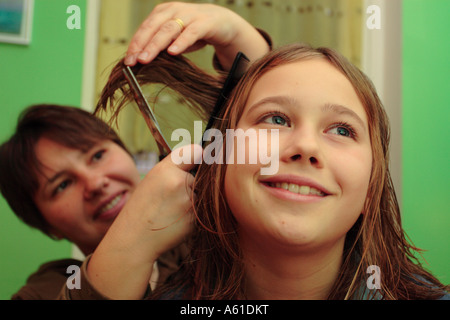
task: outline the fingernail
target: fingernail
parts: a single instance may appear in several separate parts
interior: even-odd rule
[[[149,55],[148,52],[145,51],[143,52],[138,55],[138,59],[142,60],[146,60],[147,59]]]
[[[173,45],[169,47],[168,50],[169,52],[174,54],[178,53],[179,49],[177,45]]]
[[[130,65],[134,64],[135,60],[135,55],[129,55],[125,58],[124,62],[126,65]]]

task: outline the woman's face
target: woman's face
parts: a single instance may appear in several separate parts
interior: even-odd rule
[[[51,226],[54,235],[66,238],[73,242],[85,253],[90,253],[95,249],[139,182],[140,176],[131,156],[122,148],[112,141],[104,140],[96,144],[86,152],[69,148],[44,137],[39,139],[35,147],[37,157],[42,164],[43,175],[38,174],[39,188],[34,198],[36,204],[43,216]]]
[[[275,145],[267,143],[268,150],[278,150],[279,156],[278,172],[272,175],[261,175],[262,164],[228,164],[225,179],[225,192],[230,207],[239,225],[240,240],[256,242],[262,248],[275,245],[279,248],[315,249],[343,242],[346,234],[362,212],[367,193],[372,163],[372,154],[366,112],[349,80],[325,59],[314,58],[277,67],[263,75],[255,84],[250,94],[237,127],[244,130],[255,129],[259,138],[261,130],[279,129],[279,143]],[[267,152],[260,146],[258,152]]]

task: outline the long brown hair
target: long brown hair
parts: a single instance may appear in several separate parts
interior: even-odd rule
[[[348,78],[367,112],[372,150],[372,169],[364,212],[347,234],[340,274],[329,295],[328,299],[354,299],[371,298],[394,299],[433,299],[441,297],[446,289],[433,275],[424,269],[413,254],[419,250],[408,241],[402,228],[400,212],[389,171],[389,123],[382,104],[371,81],[345,58],[333,50],[325,48],[314,49],[301,43],[280,48],[270,53],[253,64],[238,84],[213,126],[218,129],[225,135],[225,130],[235,128],[241,116],[249,94],[255,82],[266,72],[276,67],[306,59],[326,59]],[[154,294],[158,297],[166,297],[181,296],[192,299],[245,299],[245,276],[237,229],[237,224],[227,203],[224,191],[224,179],[226,171],[226,165],[214,163],[201,165],[196,175],[194,189],[196,194],[194,208],[197,218],[196,226],[190,242],[192,249],[190,256],[172,282]],[[377,290],[366,290],[367,266],[377,265],[381,273],[381,288]],[[196,83],[183,83],[193,88],[206,86],[206,76],[201,76]],[[195,99],[188,89],[183,93]],[[149,65],[157,68],[158,62]],[[176,72],[182,74],[184,70],[180,69]],[[147,77],[148,83],[153,81]]]
[[[165,52],[161,52],[151,64],[138,64],[131,68],[138,82],[142,84],[161,84],[171,89],[183,99],[183,103],[189,108],[196,113],[199,118],[206,121],[212,111],[216,99],[220,92],[225,74],[211,75],[200,69],[187,59],[179,56],[171,56]],[[103,89],[96,107],[94,113],[99,114],[103,111],[112,110],[111,123],[118,118],[120,111],[129,103],[133,101],[133,95],[123,74],[124,62],[122,58],[113,68],[110,74],[108,81]]]
[[[45,137],[64,146],[86,152],[96,143],[103,140],[110,140],[116,143],[128,152],[125,146],[116,133],[104,122],[87,111],[74,107],[41,104],[30,106],[22,112],[18,120],[15,133],[9,139],[0,146],[0,191],[16,215],[24,222],[30,226],[38,229],[51,238],[50,226],[36,206],[33,198],[39,186],[38,177],[41,171],[41,164],[37,158],[34,147],[40,138]]]

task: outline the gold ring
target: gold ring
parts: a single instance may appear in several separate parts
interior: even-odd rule
[[[181,31],[182,33],[185,28],[184,22],[179,18],[175,18],[174,20],[180,27],[181,29]]]

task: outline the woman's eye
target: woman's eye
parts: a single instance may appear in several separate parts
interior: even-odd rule
[[[262,122],[274,125],[283,126],[287,126],[289,125],[288,121],[285,116],[279,115],[270,115],[263,118]]]
[[[65,190],[70,184],[70,180],[65,180],[62,182],[55,188],[54,193],[55,195]]]
[[[103,150],[99,150],[101,151],[97,151],[93,156],[92,159],[95,161],[97,161],[101,159],[102,158],[105,151]]]

